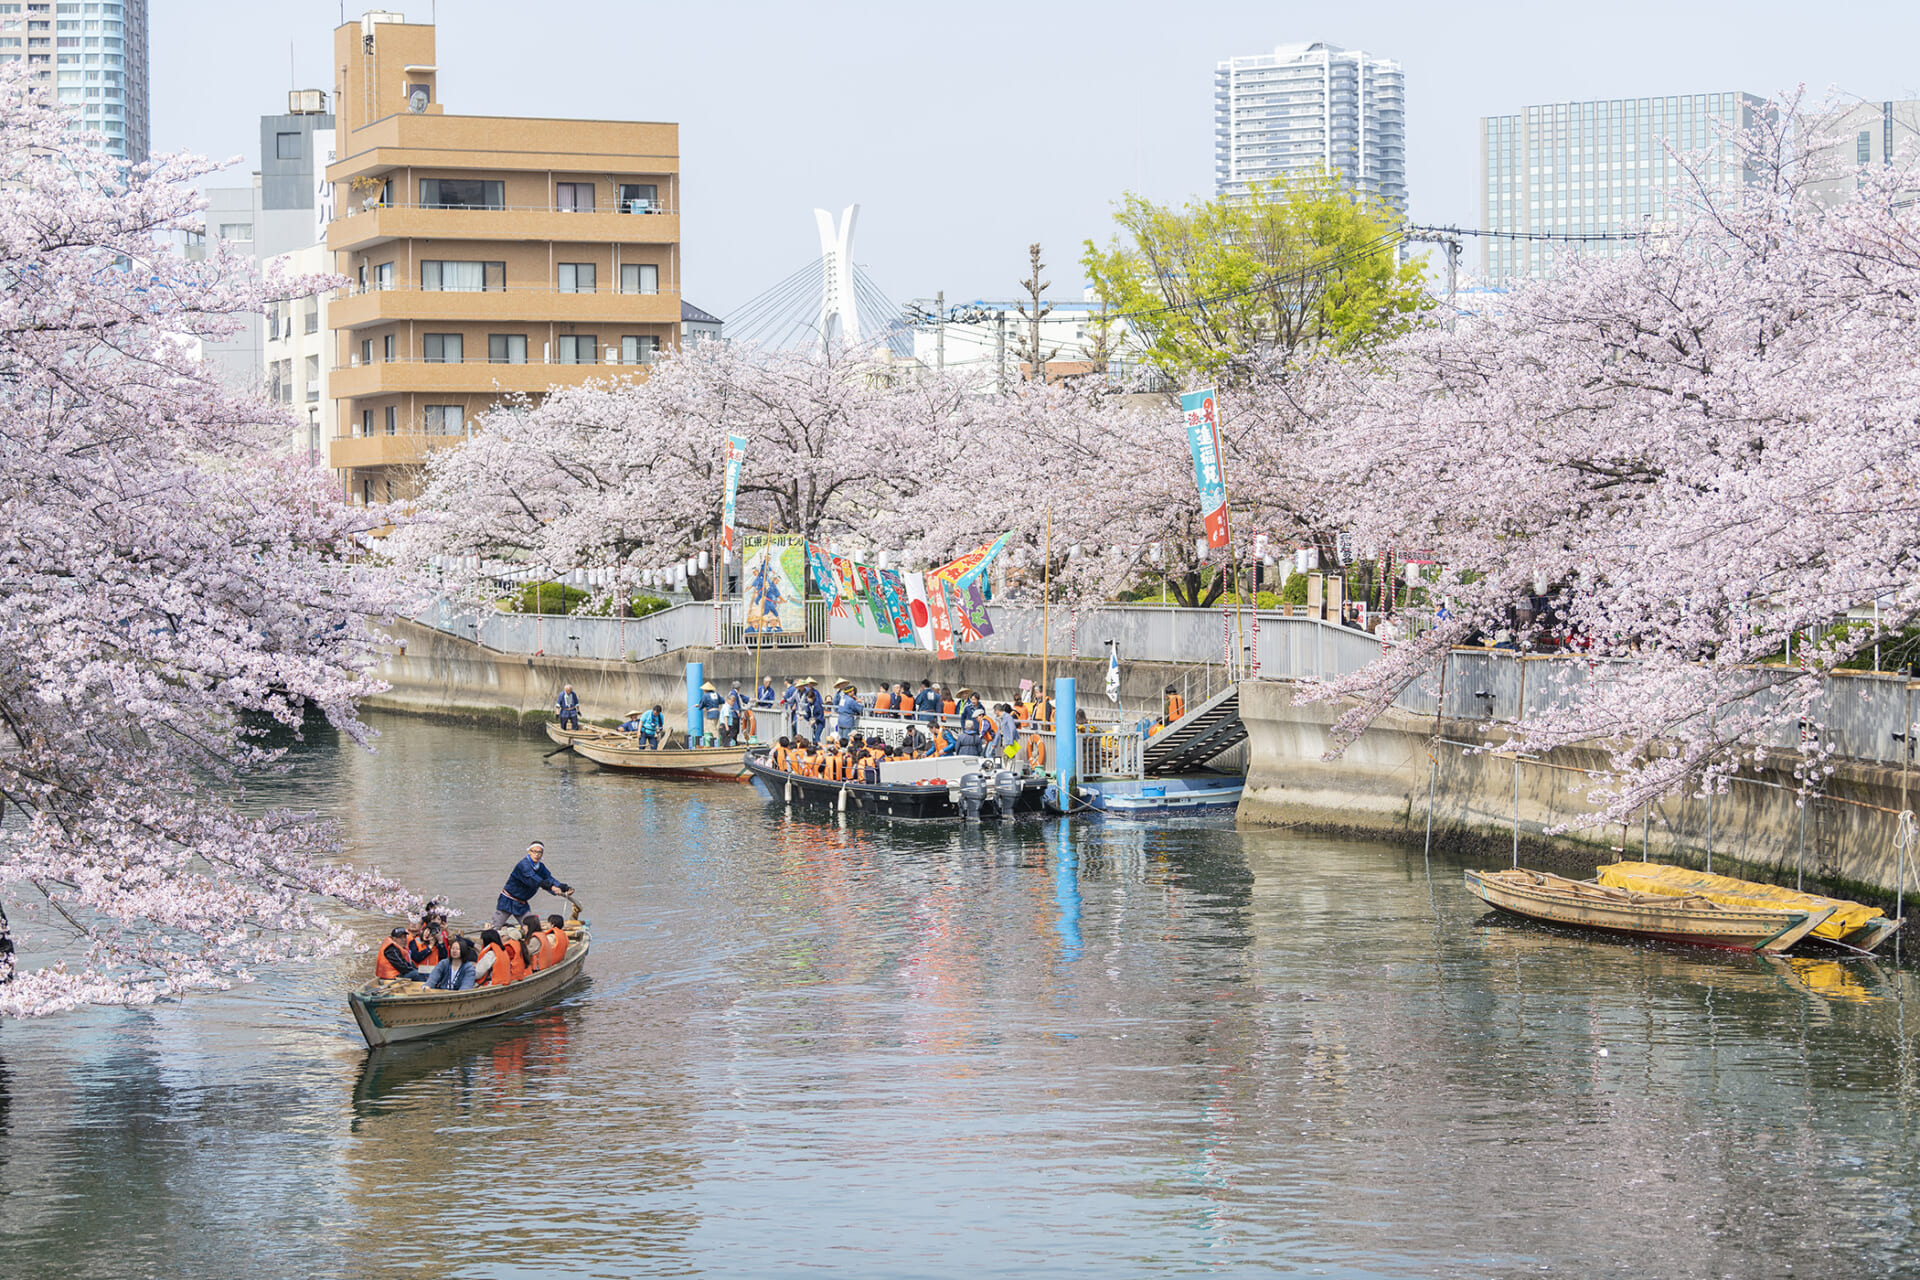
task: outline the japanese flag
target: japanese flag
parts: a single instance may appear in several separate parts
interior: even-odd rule
[[[930,652],[935,651],[935,642],[931,624],[931,615],[923,574],[907,572],[902,574],[907,590],[907,608],[916,639],[923,648]]]

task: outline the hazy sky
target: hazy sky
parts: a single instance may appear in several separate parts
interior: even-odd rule
[[[1218,59],[1319,39],[1399,60],[1407,78],[1408,189],[1415,221],[1475,225],[1478,117],[1549,101],[1733,90],[1769,94],[1798,85],[1870,99],[1920,97],[1920,5],[1905,3],[1414,4],[1061,2],[908,4],[535,2],[414,0],[391,4],[411,21],[438,20],[439,93],[449,112],[673,121],[680,123],[686,299],[723,315],[819,256],[811,209],[862,205],[854,256],[897,303],[944,289],[950,299],[1011,296],[1033,240],[1043,243],[1057,297],[1079,297],[1081,242],[1108,238],[1112,201],[1129,189],[1173,203],[1212,192],[1212,71]],[[238,180],[258,164],[258,115],[283,109],[290,80],[325,89],[339,0],[151,0],[153,146],[245,158]]]

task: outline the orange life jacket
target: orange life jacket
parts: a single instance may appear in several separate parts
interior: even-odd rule
[[[550,956],[543,967],[550,967],[559,963],[564,957],[569,946],[569,939],[564,929],[550,926],[545,932],[543,943],[543,955],[550,951]]]
[[[509,982],[517,981],[527,976],[530,971],[521,943],[517,940],[503,944],[507,953],[506,958],[509,964]]]
[[[955,714],[957,710],[957,705],[955,701],[951,700],[945,700],[942,705],[943,714],[951,716]]]
[[[893,695],[888,691],[883,689],[876,693],[872,706],[875,712],[890,712],[893,707]]]
[[[1166,712],[1165,719],[1170,723],[1184,717],[1184,698],[1178,694],[1169,694],[1166,698]]]
[[[390,960],[390,949],[401,946],[390,938],[380,946],[376,958],[376,978],[384,980],[402,977],[401,971]]]
[[[504,944],[485,944],[484,953],[493,955],[494,961],[488,975],[488,986],[503,986],[508,984],[514,979],[513,966],[509,954],[517,950]]]
[[[789,748],[776,745],[770,755],[771,768],[788,772],[791,768],[791,759],[792,753]]]

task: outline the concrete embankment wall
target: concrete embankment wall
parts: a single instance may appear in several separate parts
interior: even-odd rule
[[[392,687],[367,705],[422,714],[520,724],[552,719],[556,694],[569,683],[579,696],[584,720],[616,721],[631,709],[662,705],[670,726],[685,727],[685,664],[703,661],[706,677],[723,692],[736,680],[749,692],[756,686],[756,653],[741,649],[693,649],[635,662],[500,653],[432,628],[403,621],[388,625],[387,632],[403,644],[392,651],[377,672]],[[786,677],[814,676],[830,694],[832,681],[843,677],[868,694],[880,683],[934,679],[950,690],[970,686],[991,702],[1016,700],[1021,679],[1041,680],[1041,659],[1014,655],[970,654],[938,664],[921,651],[826,647],[798,647],[760,651],[758,673],[773,677],[778,690]],[[1158,712],[1166,684],[1181,685],[1192,678],[1193,668],[1173,664],[1127,663],[1124,669],[1121,706],[1128,716]],[[1047,680],[1071,674],[1077,680],[1081,701],[1097,718],[1114,707],[1104,695],[1105,663],[1054,659],[1047,664]],[[1195,687],[1188,697],[1196,706],[1202,690]]]
[[[1901,770],[1887,766],[1839,763],[1820,800],[1799,804],[1789,764],[1784,771],[1733,781],[1728,792],[1711,799],[1671,798],[1626,825],[1579,828],[1549,837],[1547,831],[1590,816],[1588,771],[1609,767],[1604,752],[1563,749],[1539,761],[1518,761],[1517,811],[1522,863],[1578,867],[1623,856],[1705,867],[1710,849],[1713,870],[1791,885],[1802,872],[1808,885],[1866,895],[1893,895],[1900,870],[1894,840],[1903,801]],[[1516,761],[1450,744],[1500,742],[1503,736],[1472,721],[1441,721],[1442,744],[1433,747],[1435,719],[1390,709],[1335,760],[1325,760],[1343,704],[1298,701],[1290,682],[1256,681],[1242,685],[1241,710],[1250,735],[1248,788],[1239,812],[1242,824],[1351,829],[1415,842],[1425,840],[1430,782],[1435,846],[1474,849],[1496,866],[1510,861],[1516,813]]]

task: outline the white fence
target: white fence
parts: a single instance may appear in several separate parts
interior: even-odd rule
[[[1223,610],[1120,606],[1047,614],[1032,605],[1002,605],[993,609],[994,635],[963,646],[966,651],[1103,660],[1108,640],[1118,643],[1122,662],[1149,661],[1189,665],[1180,690],[1190,708],[1228,682],[1227,655],[1237,646],[1248,669],[1264,679],[1327,679],[1357,671],[1379,656],[1382,644],[1373,634],[1307,617],[1246,611],[1237,630]],[[418,622],[504,652],[634,661],[679,650],[743,642],[737,604],[694,602],[635,619],[505,613],[441,603],[416,616]],[[1578,655],[1530,656],[1503,650],[1457,649],[1448,660],[1444,713],[1448,718],[1512,722],[1534,716],[1576,694],[1601,666]],[[1893,764],[1910,757],[1909,734],[1920,684],[1890,673],[1842,672],[1828,678],[1817,714],[1828,742],[1838,755]],[[821,601],[809,601],[807,643],[859,647],[893,647],[897,642],[847,618],[829,617]],[[1432,678],[1404,690],[1395,705],[1414,714],[1434,715],[1440,683]],[[1798,747],[1800,730],[1791,723],[1778,727],[1767,746]],[[1763,691],[1755,701],[1772,702],[1777,696]]]

